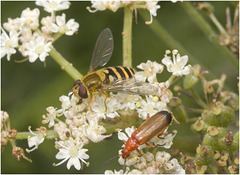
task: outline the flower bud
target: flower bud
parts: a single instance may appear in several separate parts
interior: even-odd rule
[[[217,160],[220,156],[220,155],[219,151],[215,150],[212,152],[212,155],[213,159]]]
[[[211,163],[212,157],[212,148],[209,146],[203,146],[199,145],[196,150],[197,153],[196,154],[195,161],[196,159],[196,163],[198,166],[207,165],[210,161]]]
[[[226,136],[220,139],[219,139],[218,143],[220,147],[224,150],[231,152],[238,150],[239,144],[239,142],[235,139],[233,137],[231,133],[228,133]]]
[[[229,156],[229,154],[228,153],[224,153],[224,151],[221,155],[220,159],[227,160],[228,160]]]
[[[193,87],[198,81],[198,77],[197,77],[192,74],[187,74],[189,75],[185,76],[183,83],[184,89],[189,89]]]
[[[4,147],[6,146],[8,141],[6,141],[8,140],[2,137],[1,138],[1,146]]]
[[[207,169],[207,165],[202,165],[204,166],[197,166],[196,169],[198,174],[204,174]]]
[[[185,123],[187,119],[187,115],[183,105],[182,106],[182,102],[180,98],[173,98],[170,102],[170,108],[171,112],[172,112],[177,115],[175,115],[176,120],[180,122],[181,123]]]
[[[209,126],[207,130],[207,131],[210,136],[214,136],[218,135],[219,131],[218,131],[217,127],[213,126]]]
[[[213,108],[209,110],[205,110],[202,114],[202,116],[206,123],[213,126],[225,127],[229,125],[232,121],[234,116],[234,110],[231,108],[227,106],[221,105],[220,107],[219,105],[217,106],[211,107]]]
[[[200,116],[199,118],[195,123],[191,125],[191,127],[193,130],[198,132],[203,135],[206,133],[208,126],[204,121],[205,120],[200,119],[202,118]]]
[[[234,159],[234,162],[237,166],[239,163],[239,157],[237,157]]]
[[[24,156],[24,152],[22,148],[18,147],[14,147],[12,150],[12,155],[18,160],[19,160]]]
[[[219,166],[223,167],[227,165],[227,161],[223,159],[219,159],[217,162],[218,166]]]
[[[239,168],[237,167],[238,166],[232,165],[228,167],[228,170],[230,174],[237,174],[239,172]]]
[[[206,134],[203,139],[203,145],[208,145],[212,147],[212,149],[220,151],[222,151],[222,148],[219,146],[218,141],[221,138],[227,135],[227,131],[223,128],[216,128],[217,131],[218,129],[218,134],[214,135],[214,136],[209,133]],[[215,134],[215,130],[213,133]]]

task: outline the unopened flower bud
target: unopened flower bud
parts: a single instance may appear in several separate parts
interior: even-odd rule
[[[231,133],[228,133],[226,136],[220,139],[219,139],[218,143],[220,147],[224,150],[232,152],[236,150],[238,150],[239,144],[239,142],[235,139],[233,137]]]
[[[209,126],[207,130],[207,133],[208,131],[209,135],[214,136],[216,136],[219,132],[217,128],[218,127],[213,126]]]
[[[198,132],[202,131],[204,132],[200,132],[203,134],[206,132],[202,130],[204,130],[205,126],[205,124],[204,120],[200,119],[202,118],[200,116],[199,119],[193,124],[192,124],[191,128],[196,131]]]
[[[215,150],[213,150],[212,155],[213,159],[215,159],[215,160],[219,158],[220,156],[220,155],[219,151]]]
[[[238,165],[239,163],[239,157],[237,157],[234,159],[234,163]]]
[[[187,115],[183,105],[180,98],[173,98],[170,102],[170,109],[174,114],[178,114],[175,117],[177,120],[178,121],[181,123],[185,123],[187,119]]]
[[[192,74],[189,74],[184,77],[184,82],[183,83],[184,89],[189,89],[193,87],[198,81],[198,77],[197,77]]]
[[[230,174],[237,174],[239,170],[239,168],[237,166],[233,165],[232,165],[228,167],[228,170]]]
[[[1,138],[1,146],[4,147],[7,145],[7,139],[6,139],[2,137]]]
[[[205,110],[202,114],[202,116],[206,123],[213,126],[225,127],[229,125],[232,121],[234,116],[234,110],[231,108],[227,106],[223,105],[220,106],[222,107],[216,106],[209,110]],[[215,114],[219,113],[218,115]],[[220,110],[220,113],[219,112]]]
[[[207,169],[207,165],[202,165],[204,166],[197,166],[196,169],[198,174],[204,174]]]
[[[181,164],[184,164],[182,165],[187,164],[189,164],[187,163],[192,162],[192,158],[188,156],[184,155],[181,153],[179,154],[182,156],[180,160]]]
[[[226,166],[227,165],[227,161],[223,159],[219,159],[217,162],[218,165],[222,167]]]
[[[224,153],[224,151],[221,155],[220,159],[227,160],[228,160],[229,156],[229,154],[228,153]]]
[[[199,145],[196,150],[197,153],[196,154],[195,161],[196,159],[196,164],[199,166],[206,165],[210,162],[212,161],[212,148],[210,146],[204,145],[206,146]]]

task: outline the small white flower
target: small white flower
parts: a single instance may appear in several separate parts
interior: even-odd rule
[[[162,62],[165,66],[166,65],[168,72],[173,72],[171,73],[175,76],[179,76],[186,75],[190,73],[190,69],[191,67],[190,65],[186,66],[186,65],[188,61],[188,57],[189,56],[185,55],[181,57],[177,50],[173,50],[172,54],[173,58],[173,62],[170,58],[172,58],[168,56],[169,51],[166,51],[166,53],[163,59],[162,58]]]
[[[25,26],[23,27],[31,28],[29,29],[34,30],[38,28],[39,26],[39,18],[38,20],[40,13],[39,9],[36,8],[32,10],[29,9],[31,8],[26,8],[28,9],[23,10],[21,16],[21,18],[20,18],[24,24]]]
[[[91,0],[92,5],[91,7],[96,9],[94,10],[90,10],[92,9],[88,8],[89,12],[94,13],[99,10],[100,11],[104,11],[105,9],[109,9],[113,11],[114,12],[116,12],[119,7],[121,6],[121,2],[120,0],[116,0],[112,1],[106,0],[101,1],[97,0]]]
[[[51,106],[49,107],[46,108],[46,109],[48,112],[47,116],[44,115],[44,117],[47,117],[41,122],[44,124],[49,123],[48,127],[50,128],[50,127],[54,126],[56,117],[60,115],[61,115],[62,111],[63,110],[55,110],[57,109]]]
[[[30,133],[34,135],[33,137],[28,136],[28,145],[30,148],[33,147],[30,151],[29,149],[28,152],[31,152],[37,149],[40,144],[44,141],[46,134],[46,133],[41,132],[41,130],[38,131],[38,134],[33,133],[31,129],[31,127],[28,128]]]
[[[139,101],[140,97],[139,95],[135,95],[120,93],[119,93],[114,97],[117,101],[118,107],[118,109],[125,109],[125,111],[130,110],[134,110],[136,107],[136,103]]]
[[[64,122],[59,122],[54,125],[54,129],[57,133],[58,134],[60,139],[63,140],[64,140],[68,139],[69,135],[68,137],[67,133],[71,133],[70,130]]]
[[[169,149],[173,143],[173,139],[176,135],[176,131],[174,134],[167,134],[166,136],[158,138],[160,137],[157,136],[155,137],[148,142],[150,142],[154,143],[155,146],[159,146],[163,147],[167,149]],[[163,131],[166,132],[166,131],[167,130]]]
[[[98,124],[98,118],[96,118],[93,114],[92,116],[89,112],[87,116],[88,120],[88,124],[87,122],[84,127],[85,128],[84,133],[85,136],[89,138],[92,142],[99,142],[105,139],[106,138],[111,136],[111,134],[109,135],[101,135],[106,132],[106,129],[102,126]]]
[[[7,56],[7,60],[10,61],[10,57],[11,55],[16,53],[16,49],[14,49],[18,46],[18,42],[19,38],[18,39],[19,34],[15,31],[10,31],[9,36],[8,36],[6,32],[2,29],[2,33],[0,38],[1,44],[1,58],[3,58],[6,54]]]
[[[3,26],[8,32],[13,31],[19,31],[21,27],[23,24],[22,20],[20,19],[22,18],[16,18],[14,19],[8,18],[8,22],[4,23]]]
[[[150,12],[150,18],[151,16],[150,21],[147,21],[146,24],[151,24],[153,20],[153,16],[157,16],[157,13],[156,13],[159,8],[160,8],[160,5],[157,5],[158,1],[147,1],[146,4],[147,8]]]
[[[168,153],[164,151],[162,152],[158,151],[155,156],[156,163],[157,162],[161,163],[160,164],[160,166],[162,166],[167,162],[168,162],[171,157],[172,156]]]
[[[53,12],[63,10],[68,9],[70,5],[70,2],[67,0],[36,0],[36,5],[41,6],[43,6],[45,11],[46,11],[53,14]]]
[[[72,35],[78,30],[79,26],[79,25],[74,19],[70,19],[66,24],[66,16],[63,12],[62,16],[57,16],[56,19],[56,24],[52,23],[50,27],[50,30],[55,33],[59,32],[60,33],[68,35]]]
[[[161,98],[160,99],[162,102],[169,103],[173,96],[173,94],[169,88],[168,90],[169,86],[170,86],[169,81],[165,81],[167,82],[156,83],[158,87],[158,91],[157,96]]]
[[[115,111],[116,106],[118,105],[116,101],[116,99],[109,100],[107,103],[107,109],[106,111],[105,100],[105,96],[101,95],[96,95],[95,97],[96,101],[92,103],[92,106],[91,107],[93,111],[94,111],[96,116],[99,118],[104,118],[105,120],[106,116],[110,118],[113,118],[120,115]]]
[[[81,165],[81,161],[86,164],[88,163],[83,159],[88,159],[89,157],[90,156],[85,153],[89,150],[87,149],[82,149],[83,145],[83,143],[72,139],[72,137],[70,137],[69,140],[65,141],[64,144],[64,145],[59,142],[55,143],[62,147],[59,150],[59,151],[56,156],[56,159],[63,159],[62,161],[57,164],[53,164],[56,166],[58,166],[60,165],[68,160],[67,167],[69,169],[70,169],[72,165],[78,170],[79,170],[82,168]]]
[[[137,108],[137,111],[139,115],[139,117],[145,120],[146,120],[148,113],[151,116],[156,113],[167,108],[166,103],[162,102],[163,101],[158,101],[158,98],[156,97],[154,97],[150,95],[151,96],[146,96],[146,100],[147,101],[143,100],[140,102],[140,106],[141,107]]]
[[[43,36],[36,35],[27,43],[25,43],[24,48],[22,51],[22,54],[29,57],[29,62],[34,62],[38,57],[40,60],[40,61],[44,62],[46,57],[46,56],[50,55],[47,53],[50,52],[52,47],[52,42],[48,41],[47,42]]]
[[[153,62],[149,60],[145,63],[142,63],[136,67],[143,70],[143,71],[136,72],[135,76],[137,80],[144,81],[147,79],[150,83],[156,82],[157,81],[156,76],[157,73],[161,73],[163,71],[163,67],[164,68],[162,64],[157,63],[156,61]]]
[[[52,33],[51,28],[51,26],[55,21],[54,17],[50,16],[48,16],[43,18],[42,18],[41,22],[42,26],[41,29],[44,34],[48,35]]]
[[[9,120],[9,116],[7,112],[5,111],[1,111],[0,116],[1,114],[1,122],[7,122],[5,121]]]
[[[171,160],[164,164],[164,168],[166,173],[171,174],[185,174],[185,170],[180,166],[177,159],[175,158]]]

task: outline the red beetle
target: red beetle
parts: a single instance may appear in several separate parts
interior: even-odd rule
[[[131,136],[127,141],[122,141],[125,143],[125,147],[122,151],[122,156],[125,160],[127,158],[132,151],[136,150],[140,153],[141,152],[137,149],[139,145],[146,144],[149,146],[154,147],[154,146],[147,143],[149,141],[154,137],[158,135],[164,135],[168,133],[163,133],[164,130],[172,123],[173,119],[173,115],[171,112],[165,111],[161,111],[155,114],[151,117],[148,116],[147,120],[144,122],[143,122],[141,126],[133,132]]]

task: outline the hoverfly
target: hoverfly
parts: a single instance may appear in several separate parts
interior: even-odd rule
[[[99,66],[104,66],[109,60],[111,58],[114,46],[112,33],[110,29],[106,27],[99,35],[96,42],[93,53],[89,69],[88,74],[84,76],[81,80],[76,80],[74,84],[73,91],[74,95],[79,99],[78,104],[81,104],[83,99],[90,97],[90,105],[92,100],[92,95],[95,93],[101,93],[105,95],[107,100],[107,95],[106,91],[119,92],[134,94],[143,95],[154,95],[158,92],[158,88],[148,83],[140,81],[136,81],[134,77],[135,72],[132,68],[121,66],[103,68],[99,70],[93,71]]]

